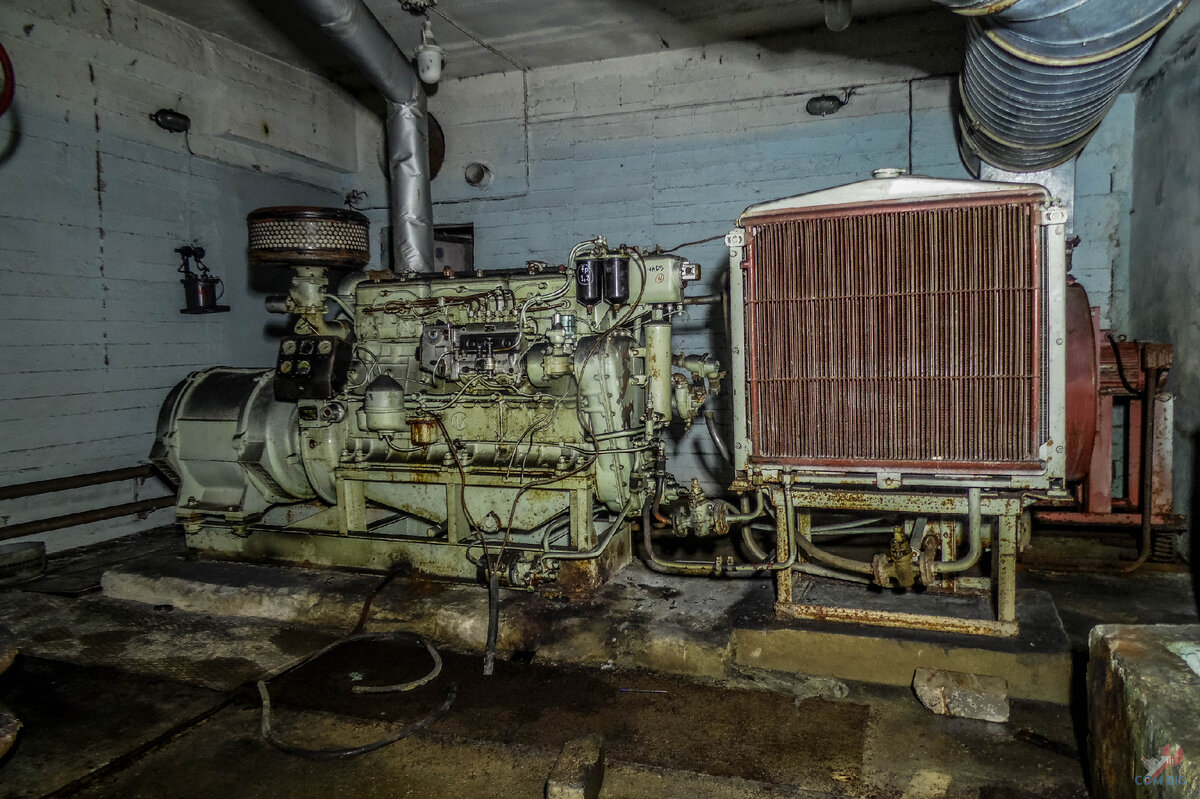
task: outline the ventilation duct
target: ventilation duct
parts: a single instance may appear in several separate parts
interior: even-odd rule
[[[399,270],[428,272],[433,270],[433,238],[428,149],[428,120],[425,94],[413,67],[378,21],[360,0],[295,0],[296,4],[336,43],[384,97],[388,104],[387,135],[389,173],[391,188],[390,201],[392,253]]]
[[[960,105],[958,124],[964,145],[984,161],[1009,172],[1026,173],[1047,169],[1068,161],[1080,152],[1153,42],[1159,31],[1187,5],[1187,0],[938,0],[941,4],[969,17],[966,59],[959,83]]]

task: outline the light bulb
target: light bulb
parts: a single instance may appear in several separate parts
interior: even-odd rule
[[[432,31],[431,22],[427,20],[423,26],[421,36],[422,40],[415,52],[418,75],[421,81],[427,84],[436,84],[440,79],[444,61],[444,49],[437,44]]]

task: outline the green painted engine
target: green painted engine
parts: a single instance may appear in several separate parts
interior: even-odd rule
[[[676,417],[691,422],[724,375],[708,356],[672,355],[670,318],[685,305],[684,286],[699,277],[699,268],[680,257],[609,245],[600,238],[575,246],[564,266],[533,262],[519,269],[436,275],[353,272],[331,291],[330,270],[366,265],[366,218],[340,209],[263,209],[250,216],[251,263],[289,266],[295,273],[288,296],[268,299],[268,308],[295,317],[272,370],[215,367],[192,374],[172,391],[161,410],[152,460],[179,483],[178,515],[192,550],[211,557],[385,570],[406,566],[419,574],[464,580],[495,572],[510,586],[533,588],[553,581],[564,590],[587,589],[605,581],[631,559],[630,524],[663,474],[662,430]]]

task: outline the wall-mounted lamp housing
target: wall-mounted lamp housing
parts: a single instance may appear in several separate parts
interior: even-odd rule
[[[152,121],[162,129],[175,133],[182,132],[186,133],[190,130],[191,120],[187,115],[172,109],[161,108],[149,116]]]
[[[840,97],[830,94],[825,94],[813,97],[808,100],[805,107],[807,112],[811,115],[824,117],[835,113],[841,109],[848,101],[849,94],[848,91],[844,97]]]

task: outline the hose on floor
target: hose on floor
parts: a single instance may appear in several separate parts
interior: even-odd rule
[[[273,731],[271,701],[265,680],[258,680],[257,687],[262,704],[261,733],[263,739],[280,751],[296,756],[316,760],[337,760],[351,758],[386,747],[428,728],[448,712],[456,696],[457,684],[451,684],[444,702],[420,720],[403,726],[375,741],[355,747],[324,749],[308,749],[284,741]],[[413,690],[431,682],[442,672],[442,659],[431,641],[418,634],[397,631],[393,632],[357,634],[339,640],[305,658],[297,667],[313,662],[333,650],[351,642],[413,640],[422,644],[430,655],[432,664],[428,673],[419,679],[408,682],[381,686],[354,686],[351,691],[356,694],[369,694],[404,692]]]

